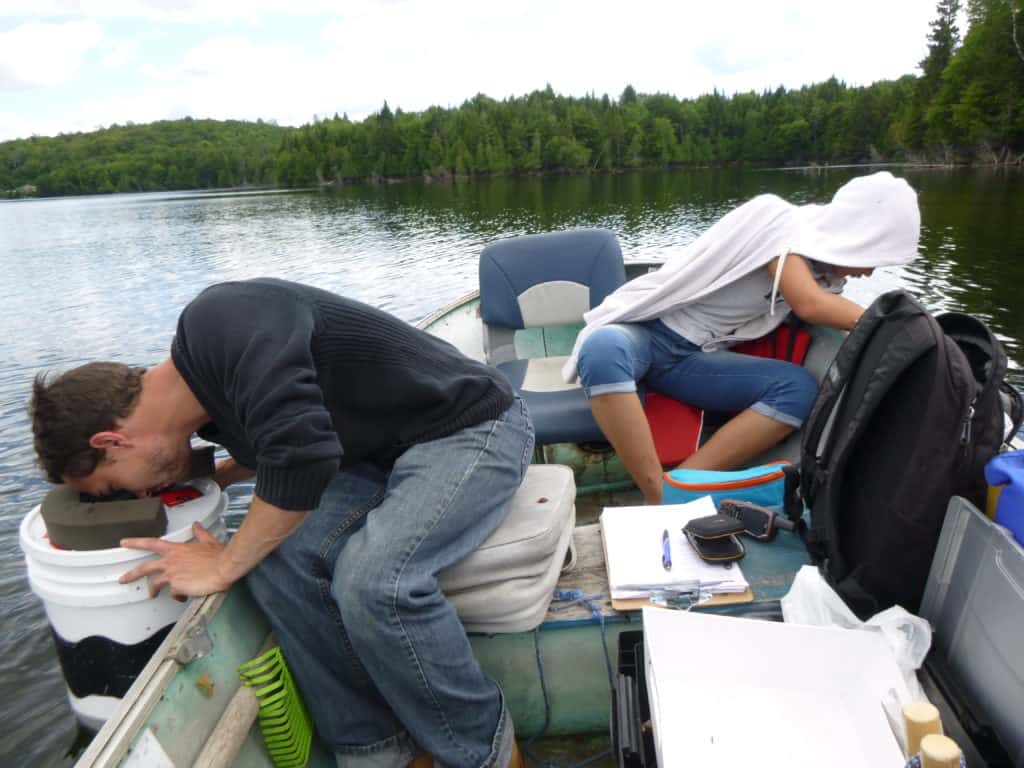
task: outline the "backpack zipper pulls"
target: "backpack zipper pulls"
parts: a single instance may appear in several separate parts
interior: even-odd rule
[[[976,398],[971,401],[971,402],[963,422],[963,426],[961,436],[961,444],[966,445],[971,441],[972,435],[972,425],[975,412],[975,406]]]

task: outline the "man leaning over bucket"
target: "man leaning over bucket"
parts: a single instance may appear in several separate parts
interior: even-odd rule
[[[256,475],[252,504],[236,535],[224,546],[197,524],[194,543],[132,538],[122,544],[159,555],[121,577],[125,582],[147,577],[151,595],[166,587],[176,596],[200,596],[226,590],[243,576],[268,616],[324,743],[336,752],[339,766],[401,767],[428,752],[446,766],[520,766],[512,725],[499,687],[482,673],[454,609],[439,590],[437,574],[475,550],[500,525],[532,455],[533,431],[525,408],[498,371],[461,355],[454,347],[383,312],[322,290],[272,278],[212,285],[183,309],[168,359],[148,370],[115,363],[93,363],[35,382],[31,405],[36,452],[49,479],[97,496],[121,489],[145,496],[186,477],[192,433],[223,446],[232,457],[219,464],[215,478],[222,487]]]

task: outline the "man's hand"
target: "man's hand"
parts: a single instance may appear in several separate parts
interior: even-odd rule
[[[122,584],[149,576],[149,594],[155,597],[164,586],[169,586],[173,597],[202,596],[227,590],[234,582],[242,578],[296,529],[303,521],[305,512],[283,510],[254,495],[248,513],[227,545],[223,545],[197,522],[193,524],[194,542],[176,543],[154,538],[132,538],[121,541],[122,547],[146,550],[161,555],[158,559],[145,562],[119,578]]]
[[[173,598],[199,597],[227,590],[233,582],[221,573],[221,554],[226,547],[197,522],[192,527],[195,542],[175,543],[156,538],[130,538],[122,540],[121,547],[144,550],[160,555],[157,559],[147,561],[120,577],[120,583],[127,583],[149,576],[149,595],[154,598],[167,585]]]

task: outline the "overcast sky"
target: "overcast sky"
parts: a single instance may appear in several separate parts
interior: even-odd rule
[[[498,3],[487,0],[0,0],[0,139],[88,130],[128,121],[139,123],[182,116],[272,120],[294,126],[337,112],[358,120],[379,109],[385,99],[391,107],[415,112],[431,105],[454,106],[480,92],[499,99],[550,86],[563,95],[619,94],[628,83],[643,93],[662,92],[686,98],[717,89],[729,93],[819,82],[832,75],[854,85],[911,74],[925,52],[929,22],[935,14],[935,0],[584,0],[522,0]]]

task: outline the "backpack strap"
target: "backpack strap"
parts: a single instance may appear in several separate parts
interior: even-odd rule
[[[782,466],[784,477],[783,506],[783,512],[789,521],[793,523],[794,530],[802,534],[806,528],[803,518],[804,507],[800,491],[800,473],[799,468],[790,464]]]
[[[1020,431],[1022,422],[1024,418],[1024,399],[1016,388],[1004,379],[1000,384],[1000,398],[1004,413],[1009,417],[1011,424],[1009,431],[1004,434],[1004,440],[1009,441]]]
[[[803,471],[802,490],[804,498],[808,500],[815,498],[824,480],[822,474],[828,465],[830,456],[840,430],[834,429],[836,413],[851,378],[861,361],[861,357],[869,343],[886,321],[901,315],[908,316],[925,311],[905,291],[897,290],[882,295],[868,308],[846,338],[826,372],[810,414],[805,423],[801,449]]]

